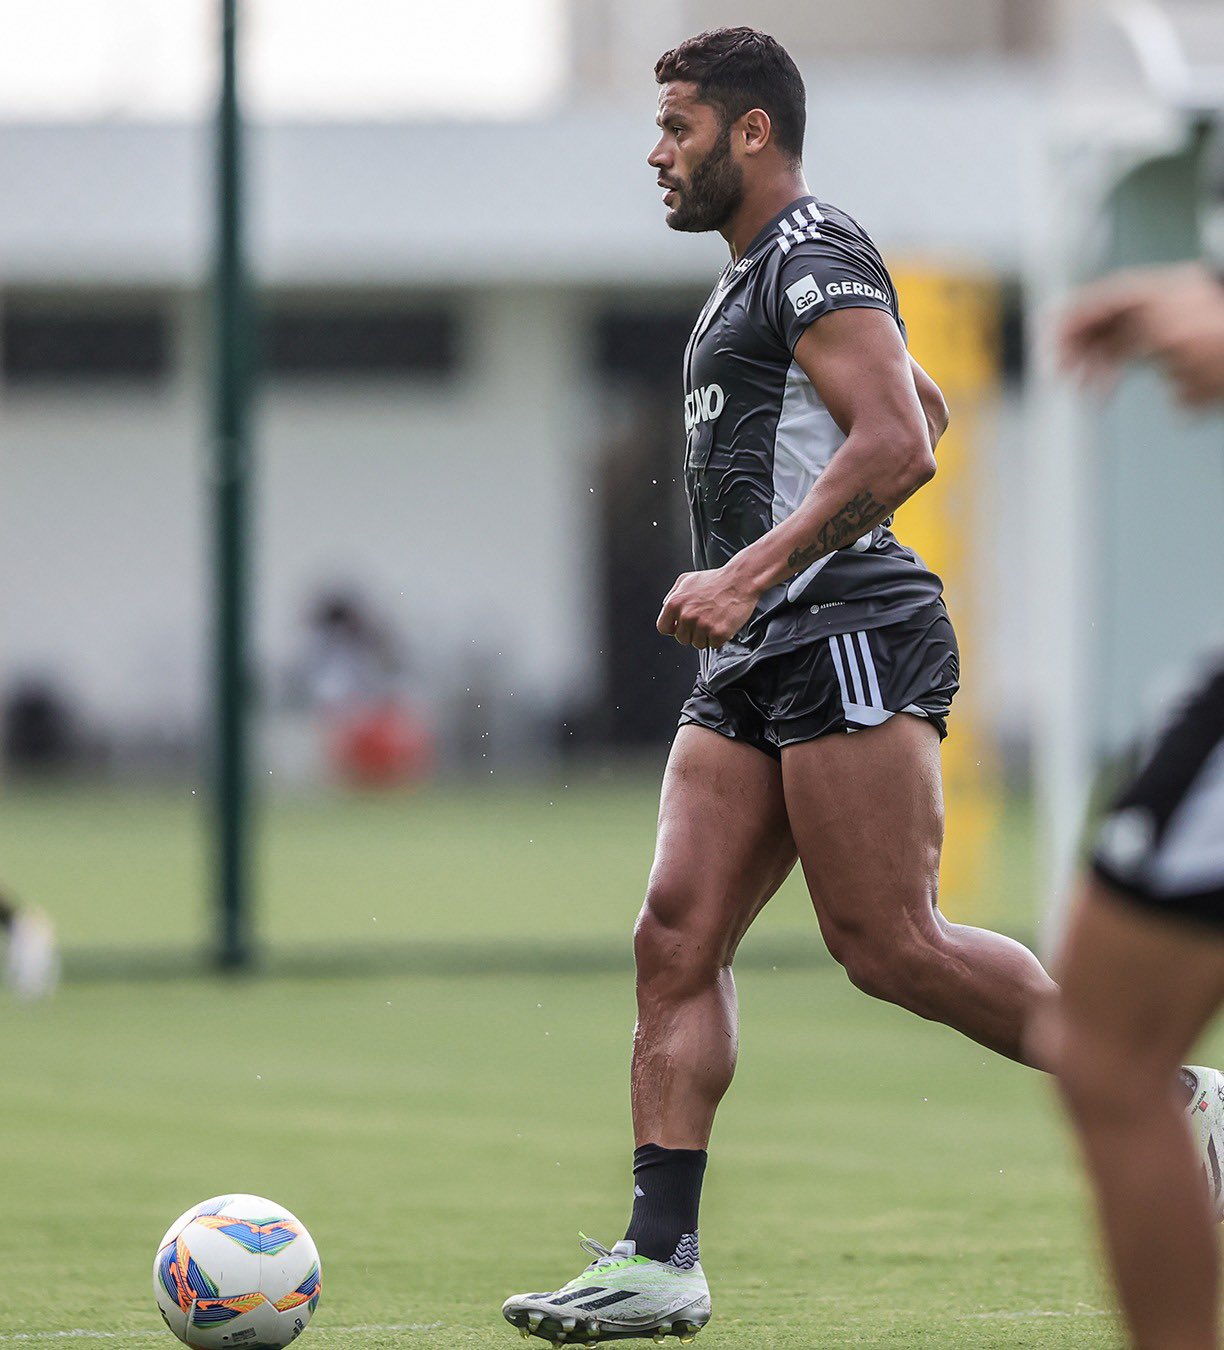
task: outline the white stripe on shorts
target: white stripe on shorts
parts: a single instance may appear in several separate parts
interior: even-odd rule
[[[1185,796],[1173,811],[1152,862],[1152,892],[1158,896],[1174,897],[1224,888],[1224,741],[1211,752]]]
[[[862,679],[860,674],[859,665],[854,644],[850,634],[843,634],[841,640],[843,644],[848,667],[851,675],[856,703],[862,705],[867,703]]]
[[[838,680],[843,707],[847,706],[850,701],[844,668],[837,637],[832,635],[828,640],[830,650]]]
[[[858,726],[875,726],[887,721],[892,715],[884,706],[874,663],[865,632],[830,637],[828,641],[838,680],[846,722]]]
[[[879,709],[884,708],[873,659],[870,649],[866,632],[860,631],[857,635],[858,644],[862,655],[864,668],[867,678],[871,705]]]

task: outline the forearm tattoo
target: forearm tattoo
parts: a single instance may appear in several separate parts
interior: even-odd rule
[[[831,516],[821,528],[815,540],[810,544],[795,549],[787,559],[788,567],[797,572],[819,558],[853,542],[889,516],[890,509],[880,504],[868,489],[856,495]]]

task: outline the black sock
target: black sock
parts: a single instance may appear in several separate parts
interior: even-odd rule
[[[707,1162],[706,1150],[666,1149],[654,1144],[646,1144],[636,1148],[634,1156],[634,1203],[626,1239],[634,1241],[639,1255],[689,1268],[698,1261],[698,1212],[703,1177]]]

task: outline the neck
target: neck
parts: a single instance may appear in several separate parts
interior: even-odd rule
[[[720,232],[728,244],[733,260],[738,260],[761,229],[791,202],[810,193],[802,169],[786,170],[747,195],[737,212]]]

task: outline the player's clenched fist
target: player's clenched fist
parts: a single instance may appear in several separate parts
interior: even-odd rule
[[[731,639],[747,622],[755,610],[760,595],[738,582],[726,567],[681,574],[666,597],[656,625],[659,632],[695,649],[719,648]]]

